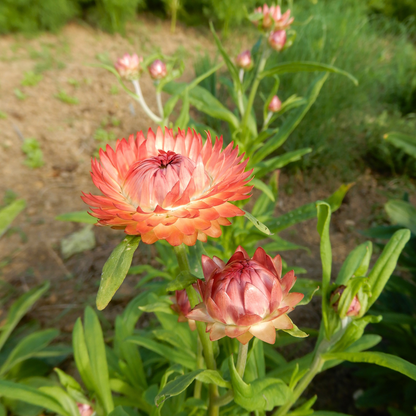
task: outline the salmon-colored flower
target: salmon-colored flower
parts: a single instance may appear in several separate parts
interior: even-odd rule
[[[193,332],[196,328],[196,324],[195,321],[187,318],[186,315],[191,311],[191,307],[189,299],[185,289],[175,292],[174,302],[171,306],[172,310],[179,315],[178,322],[188,322],[190,328]],[[198,291],[196,283],[194,284],[194,288]]]
[[[159,80],[165,78],[167,74],[167,69],[166,64],[162,61],[158,59],[154,61],[153,61],[151,65],[148,67],[149,73],[152,79],[155,80]]]
[[[79,409],[80,416],[91,416],[94,414],[94,410],[89,404],[81,403],[77,403],[78,411]]]
[[[142,69],[140,64],[143,60],[143,57],[140,57],[136,54],[130,55],[125,53],[122,58],[119,58],[115,64],[115,67],[120,76],[123,78],[131,80],[138,78]]]
[[[346,288],[346,286],[341,284],[338,288],[333,291],[330,298],[330,302],[335,312],[338,312],[338,308],[340,299],[342,295]],[[346,316],[350,317],[353,316],[358,316],[361,309],[361,305],[357,295],[352,299],[352,300],[350,305],[346,314]]]
[[[275,50],[279,52],[283,50],[283,49],[286,44],[287,39],[287,35],[285,30],[278,30],[280,31],[275,31],[271,33],[268,39],[268,42],[271,47]]]
[[[242,161],[244,155],[238,156],[238,147],[234,148],[232,143],[222,150],[223,142],[222,137],[213,144],[209,133],[204,145],[201,136],[191,129],[180,131],[175,137],[172,130],[158,128],[156,135],[150,128],[146,139],[141,131],[127,140],[118,140],[114,151],[108,144],[106,151],[100,150],[100,161],[92,159],[92,180],[104,196],[84,195],[82,200],[92,208],[91,215],[99,219],[98,224],[124,230],[128,235],[140,235],[144,243],[151,244],[159,240],[167,240],[171,245],[176,246],[181,244],[194,245],[197,239],[205,242],[208,236],[217,237],[221,235],[221,225],[231,225],[227,217],[244,216],[244,211],[229,202],[248,198],[252,187],[247,185],[251,171],[245,171],[248,160]]]
[[[211,341],[214,341],[224,337],[237,338],[242,344],[246,344],[254,336],[265,342],[274,344],[276,336],[276,329],[292,329],[293,325],[287,314],[301,301],[304,295],[300,293],[289,293],[296,280],[293,270],[289,272],[281,279],[282,267],[281,257],[277,255],[273,260],[261,247],[257,249],[251,260],[243,248],[239,246],[234,254],[226,264],[216,256],[212,259],[206,256],[202,256],[202,264],[205,280],[198,280],[199,289],[203,302],[199,304],[187,315],[188,319],[206,322]]]
[[[255,11],[257,13],[262,13],[263,15],[261,22],[262,22],[262,27],[265,29],[271,28],[273,26],[274,30],[284,30],[289,28],[294,19],[290,17],[290,9],[283,14],[282,15],[280,6],[270,6],[270,7],[266,4],[264,4],[263,8],[261,7],[256,8]],[[258,26],[259,21],[256,22]]]
[[[281,108],[282,104],[280,100],[277,95],[275,95],[270,102],[268,107],[269,111],[274,112],[278,112]]]
[[[251,51],[247,50],[239,54],[236,59],[237,66],[245,70],[249,70],[253,67],[253,63],[251,55]]]

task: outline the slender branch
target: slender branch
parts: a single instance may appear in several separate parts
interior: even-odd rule
[[[202,346],[207,369],[216,370],[216,363],[213,350],[213,346],[206,331],[206,325],[202,322],[196,321],[197,330]],[[174,247],[180,271],[191,273],[190,272],[190,268],[187,256],[185,244],[180,244],[182,245]],[[219,407],[214,403],[219,394],[218,391],[218,386],[214,384],[209,384],[209,401],[208,416],[219,416]],[[185,288],[192,308],[199,303],[198,295],[194,288],[191,285]]]
[[[198,369],[202,369],[204,365],[204,360],[202,352],[202,344],[199,338],[197,338],[197,364],[196,368]],[[201,397],[202,382],[198,380],[195,380],[194,391],[194,398],[198,399],[202,398]]]
[[[272,117],[273,113],[269,111],[264,121],[261,131],[263,131],[267,128]]]
[[[156,99],[159,112],[162,119],[164,118],[164,111],[162,102],[161,93],[162,92],[156,92]]]
[[[145,102],[140,86],[139,81],[137,78],[136,80],[132,80],[138,99],[137,101],[139,102],[145,112],[154,122],[159,123],[163,120],[162,119],[152,112]]]
[[[239,79],[241,83],[243,83],[244,75],[244,70],[242,67],[239,72]]]

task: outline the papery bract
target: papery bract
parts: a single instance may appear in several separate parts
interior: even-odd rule
[[[338,307],[340,299],[342,295],[346,288],[346,286],[345,285],[341,285],[331,293],[330,302],[335,312],[338,312]],[[351,303],[346,314],[346,316],[358,316],[359,313],[361,309],[361,305],[357,295],[356,295],[351,302]],[[335,300],[336,295],[338,299]]]
[[[207,236],[218,237],[222,234],[220,225],[231,225],[227,217],[244,216],[244,211],[229,202],[248,198],[252,187],[247,185],[251,171],[245,171],[248,160],[242,161],[244,155],[238,156],[238,147],[234,148],[232,143],[222,150],[223,142],[222,137],[213,144],[209,133],[204,145],[201,136],[194,131],[180,131],[175,137],[172,130],[165,129],[165,134],[159,127],[156,134],[149,128],[146,139],[141,131],[136,138],[132,135],[127,139],[118,140],[114,151],[108,144],[106,151],[100,150],[100,161],[92,159],[92,180],[104,196],[84,195],[82,200],[92,208],[91,215],[99,219],[98,224],[124,230],[128,235],[140,235],[144,243],[151,244],[159,240],[167,240],[171,245],[176,246],[181,244],[194,245],[197,239],[206,242]]]
[[[158,59],[154,61],[153,61],[151,65],[148,67],[149,73],[152,79],[157,80],[159,80],[165,78],[167,74],[167,71],[166,64],[162,61]]]
[[[175,291],[174,304],[170,305],[172,310],[179,315],[178,322],[188,322],[190,328],[193,332],[196,329],[196,325],[195,321],[186,317],[187,314],[191,311],[191,307],[189,299],[185,289],[181,290]],[[196,285],[194,283],[194,289],[198,290]]]
[[[138,78],[142,70],[141,65],[143,58],[138,56],[137,54],[130,55],[125,53],[122,58],[119,58],[115,64],[115,67],[121,77],[131,80]]]
[[[268,39],[269,44],[274,50],[278,51],[282,51],[286,43],[287,37],[287,35],[285,30],[279,30],[271,33]]]
[[[81,403],[77,403],[78,411],[79,409],[80,416],[91,416],[94,414],[94,410],[89,404]]]
[[[300,302],[304,295],[300,293],[289,293],[296,280],[293,270],[289,272],[281,279],[282,267],[281,257],[277,255],[273,260],[262,248],[258,248],[251,259],[243,248],[239,246],[234,254],[226,264],[216,256],[212,259],[206,256],[202,256],[202,263],[205,281],[197,280],[202,300],[186,317],[207,323],[207,329],[210,333],[210,339],[214,341],[224,337],[236,338],[245,345],[253,336],[273,345],[276,337],[276,329],[292,329],[293,325],[287,314]]]
[[[252,58],[251,56],[251,52],[248,50],[246,50],[239,54],[236,59],[237,66],[245,70],[248,70],[252,68],[253,66]]]
[[[255,13],[262,13],[263,15],[261,22],[264,29],[267,29],[272,27],[276,30],[283,30],[289,28],[294,19],[290,17],[290,9],[283,14],[282,15],[280,6],[275,6],[273,5],[269,7],[266,3],[263,7],[259,7],[255,9]],[[258,20],[255,24],[259,24]]]
[[[282,104],[280,100],[277,95],[275,95],[270,102],[268,107],[269,111],[274,112],[278,112],[281,108]]]

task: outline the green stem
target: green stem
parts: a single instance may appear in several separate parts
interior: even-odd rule
[[[204,366],[204,361],[201,342],[199,338],[197,338],[197,364],[196,368],[201,370]],[[194,391],[194,398],[199,399],[201,398],[202,382],[198,380],[195,380]]]
[[[206,332],[206,327],[205,323],[197,321],[196,323],[198,335],[202,345],[206,365],[207,369],[216,370],[216,363],[213,350],[213,345],[209,338],[208,334]],[[180,271],[190,273],[190,269],[186,251],[186,246],[183,244],[174,248]],[[209,384],[209,399],[208,416],[219,416],[219,408],[215,403],[215,401],[219,395],[218,388],[215,384]],[[199,303],[198,295],[192,285],[191,285],[186,288],[187,294],[192,308]]]

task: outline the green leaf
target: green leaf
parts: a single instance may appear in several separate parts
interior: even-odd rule
[[[154,341],[143,336],[136,335],[127,338],[126,341],[134,343],[154,352],[170,361],[180,364],[184,367],[194,371],[195,366],[195,362],[189,359],[189,354],[181,350],[176,350],[172,348],[162,344]]]
[[[223,379],[223,378],[218,371],[214,370],[204,370],[203,372],[199,373],[196,377],[196,379],[204,383],[209,384],[214,384],[218,386],[224,388],[229,389],[231,388],[231,384],[227,381]]]
[[[75,222],[91,224],[96,224],[97,222],[97,218],[95,218],[90,215],[89,215],[87,211],[74,211],[76,212],[71,212],[62,214],[55,217],[56,220],[63,221]]]
[[[299,329],[291,320],[293,327],[292,329],[283,329],[283,331],[287,333],[293,337],[298,338],[305,338],[309,336],[309,334],[307,334]]]
[[[46,330],[34,332],[24,338],[15,346],[6,359],[3,364],[0,368],[0,376],[4,375],[8,371],[14,366],[19,363],[31,357],[44,348],[55,338],[59,335],[59,330],[55,329],[48,329]]]
[[[271,251],[278,252],[292,250],[301,249],[306,251],[310,254],[310,250],[306,247],[295,244],[285,240],[276,234],[269,237],[273,239],[273,242],[262,245],[262,246],[266,252],[273,252]]]
[[[92,375],[94,379],[94,383],[97,389],[96,393],[98,394],[105,410],[109,414],[114,408],[109,382],[109,377],[106,353],[103,335],[99,321],[97,316],[91,307],[87,307],[85,310],[85,341],[91,365]]]
[[[325,360],[342,360],[352,362],[359,362],[370,363],[385,367],[401,373],[414,380],[416,380],[416,365],[413,364],[397,356],[379,352],[372,352],[350,353],[345,352],[343,353],[326,353],[321,357]]]
[[[30,290],[26,293],[17,299],[12,305],[9,310],[6,321],[1,328],[0,337],[0,351],[10,335],[19,322],[22,318],[39,298],[48,290],[50,285],[49,281],[45,281],[43,284]]]
[[[251,214],[248,212],[244,210],[241,210],[245,213],[244,215],[247,219],[253,223],[253,225],[263,233],[267,235],[271,235],[272,234],[269,229],[268,227],[263,224],[258,220]]]
[[[384,207],[393,224],[397,224],[406,228],[410,229],[411,232],[416,235],[416,208],[410,203],[406,201],[402,200],[389,200]]]
[[[256,178],[260,178],[266,175],[270,172],[281,168],[287,165],[292,162],[300,160],[304,155],[310,153],[312,150],[312,148],[304,148],[282,154],[284,155],[274,157],[265,161],[260,162],[255,165],[253,173],[256,177]]]
[[[57,386],[43,386],[37,390],[47,394],[52,397],[72,416],[79,416],[79,410],[75,401],[63,389]]]
[[[92,229],[93,225],[88,225],[81,229],[77,231],[62,239],[61,239],[60,243],[61,253],[63,258],[66,259],[77,253],[81,253],[85,251],[94,249],[96,244],[95,235]]]
[[[7,411],[4,405],[0,402],[0,416],[7,416]]]
[[[118,406],[107,416],[129,416],[129,414],[124,410],[122,406]]]
[[[384,139],[395,146],[399,148],[411,156],[416,158],[416,136],[412,136],[404,134],[397,132],[388,132],[384,137]]]
[[[314,280],[310,279],[302,278],[297,278],[297,279],[293,288],[292,291],[295,292],[303,293],[304,297],[298,305],[305,305],[309,303],[314,295],[319,289],[318,282]],[[318,293],[316,294],[320,295],[322,294]]]
[[[175,124],[175,131],[179,128],[182,130],[187,128],[189,121],[189,115],[190,105],[188,91],[186,90],[183,95],[182,98],[182,107],[179,116],[176,121]]]
[[[313,416],[349,416],[349,415],[342,413],[335,412],[331,411],[314,411],[313,414]]]
[[[164,106],[164,115],[165,117],[169,117],[171,114],[174,108],[180,97],[180,94],[174,94],[176,95],[172,95],[166,102]]]
[[[270,200],[274,202],[275,200],[275,196],[273,193],[272,189],[267,184],[260,180],[255,178],[252,178],[250,182],[254,187],[258,189],[268,196]]]
[[[10,204],[0,210],[0,238],[6,231],[13,221],[26,206],[26,202],[22,198],[14,201]]]
[[[58,368],[54,368],[54,370],[57,374],[59,378],[60,383],[66,388],[71,388],[80,392],[84,391],[83,390],[79,383],[72,377],[60,369]]]
[[[284,73],[299,72],[311,72],[322,71],[340,74],[345,76],[351,80],[358,87],[358,80],[353,76],[347,72],[340,69],[331,65],[313,62],[309,62],[305,61],[303,62],[299,62],[294,62],[282,63],[277,65],[272,68],[266,70],[259,74],[259,78],[269,77],[275,75],[279,75]]]
[[[292,132],[293,132],[316,100],[323,85],[328,77],[328,73],[317,78],[311,86],[306,97],[306,104],[300,107],[289,116],[278,131],[272,138],[268,140],[266,144],[258,150],[250,160],[251,166],[255,166],[260,162],[264,160],[268,155],[272,153],[284,143]]]
[[[167,286],[166,287],[166,291],[173,291],[182,290],[194,283],[198,280],[198,278],[192,274],[187,271],[183,271],[179,273],[179,275],[173,281],[169,282]]]
[[[44,408],[63,416],[73,416],[63,408],[54,398],[47,394],[32,387],[23,384],[2,380],[0,380],[0,396],[16,400],[20,400],[30,404]]]
[[[97,307],[100,311],[105,308],[111,300],[115,293],[123,282],[130,268],[134,252],[139,247],[140,237],[128,235],[123,240],[113,251],[103,267],[100,284],[96,301]]]
[[[368,277],[370,286],[371,286],[372,296],[368,301],[368,310],[374,302],[378,299],[385,285],[396,267],[397,261],[403,249],[411,235],[409,230],[398,230],[393,236],[387,244],[371,271]]]
[[[236,370],[234,364],[233,358],[231,355],[228,361],[234,393],[234,401],[249,412],[254,411],[269,411],[278,406],[280,406],[287,402],[291,393],[287,385],[279,379],[269,378],[258,379],[250,384],[246,384],[242,379]]]

